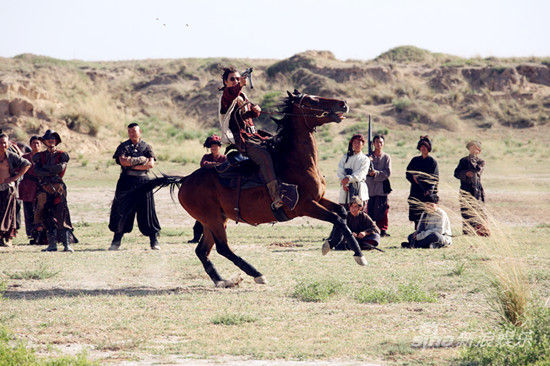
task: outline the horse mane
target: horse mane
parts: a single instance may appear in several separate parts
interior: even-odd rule
[[[283,116],[280,118],[271,118],[277,125],[277,132],[274,137],[273,140],[275,143],[276,150],[279,151],[287,144],[291,141],[294,133],[292,126],[293,102],[295,98],[302,95],[293,95],[289,93],[289,96],[284,99],[281,104],[277,106],[277,112]]]

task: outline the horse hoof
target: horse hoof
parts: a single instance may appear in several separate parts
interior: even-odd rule
[[[267,280],[266,280],[265,276],[262,275],[254,278],[255,283],[260,284],[267,284]]]
[[[362,266],[363,266],[367,265],[367,261],[364,256],[354,256],[354,258],[357,263],[358,264]]]
[[[325,240],[322,246],[322,255],[324,256],[330,252],[331,248],[330,249],[330,244],[328,240]]]

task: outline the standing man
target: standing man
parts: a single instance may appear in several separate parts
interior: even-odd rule
[[[71,242],[78,242],[74,236],[67,201],[67,188],[62,179],[65,173],[69,157],[68,153],[62,151],[57,149],[57,145],[62,142],[58,133],[52,130],[47,130],[44,135],[40,139],[46,147],[46,150],[35,154],[32,159],[34,166],[34,173],[38,178],[38,186],[36,198],[36,206],[34,216],[34,223],[37,231],[41,231],[46,230],[48,247],[42,251],[57,251],[57,241],[62,242],[65,252],[73,252]]]
[[[16,224],[16,186],[15,182],[30,168],[30,162],[9,150],[9,140],[6,134],[0,132],[0,246],[10,247],[12,238],[15,237],[17,231]]]
[[[359,134],[355,134],[351,138],[348,145],[348,151],[342,158],[339,163],[337,169],[337,176],[340,181],[339,203],[346,206],[347,210],[353,196],[358,196],[364,204],[368,200],[369,196],[368,188],[365,181],[371,163],[369,157],[362,152],[365,143],[365,139],[363,135]]]
[[[481,148],[481,142],[477,141],[470,141],[466,146],[469,152],[468,156],[462,158],[459,163],[454,172],[454,177],[460,180],[459,199],[463,221],[463,234],[468,235],[490,236],[490,232],[487,223],[487,217],[483,205],[485,198],[484,189],[481,182],[481,175],[485,166],[485,161],[480,158]]]
[[[406,169],[406,178],[411,184],[410,193],[408,198],[409,208],[409,221],[413,221],[416,229],[421,216],[425,207],[424,203],[430,195],[437,194],[438,190],[439,175],[438,164],[436,160],[428,154],[432,151],[432,143],[427,135],[421,136],[417,145],[417,148],[422,154],[413,158],[408,165]]]
[[[367,176],[366,181],[368,188],[369,198],[367,206],[367,213],[376,223],[380,231],[380,236],[391,236],[387,233],[388,227],[388,212],[389,208],[388,201],[388,195],[391,191],[389,180],[391,173],[391,159],[389,155],[382,151],[386,138],[382,135],[375,135],[373,139],[374,151],[372,158],[372,167]]]
[[[152,250],[159,250],[158,237],[160,226],[155,209],[153,193],[150,189],[143,196],[137,197],[127,209],[122,206],[122,198],[128,192],[150,180],[147,172],[153,168],[156,159],[151,146],[141,139],[141,131],[138,123],[131,123],[127,126],[129,139],[118,146],[113,156],[117,164],[121,165],[121,173],[117,184],[114,198],[111,209],[109,228],[114,234],[109,250],[119,250],[123,235],[132,231],[135,218],[137,214],[138,227],[141,233],[150,238],[150,246]]]
[[[38,178],[34,173],[34,166],[31,166],[19,184],[19,196],[23,203],[23,207],[25,223],[26,234],[30,244],[38,244],[38,236],[33,224],[34,218],[34,212],[38,186],[37,184]],[[33,156],[39,152],[41,145],[40,140],[38,136],[32,136],[30,139],[30,143],[31,151],[23,155],[24,158],[32,162]]]

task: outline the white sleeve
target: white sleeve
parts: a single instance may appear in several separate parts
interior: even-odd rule
[[[369,170],[370,164],[370,160],[367,156],[364,155],[356,158],[358,161],[355,163],[359,164],[358,168],[353,171],[352,175],[349,175],[351,184],[352,183],[362,182],[365,181],[365,180]]]
[[[347,157],[347,155],[345,155],[340,161],[338,165],[337,172],[337,177],[338,177],[340,181],[346,177],[344,165],[345,165],[345,161]]]

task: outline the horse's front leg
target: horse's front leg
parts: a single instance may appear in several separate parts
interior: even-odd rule
[[[234,253],[231,249],[228,244],[226,230],[224,225],[220,224],[213,227],[211,230],[216,246],[217,252],[231,261],[248,275],[254,278],[254,281],[259,284],[267,284],[265,277],[255,268],[245,260],[239,256]]]
[[[329,210],[319,202],[311,201],[310,203],[303,206],[303,211],[306,216],[333,223],[340,231],[351,247],[354,253],[354,258],[359,265],[366,265],[367,263],[365,258],[356,239],[347,225],[345,219],[338,214]],[[329,205],[330,201],[322,199],[323,203]]]

